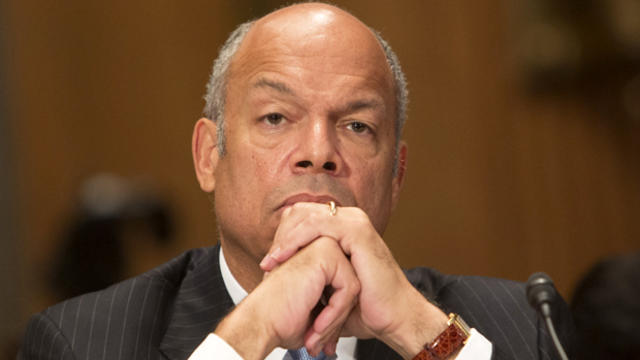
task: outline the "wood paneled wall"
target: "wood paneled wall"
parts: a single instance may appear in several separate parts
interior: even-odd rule
[[[604,255],[637,249],[640,242],[640,176],[636,136],[620,136],[611,120],[598,115],[579,97],[534,98],[523,88],[514,52],[510,13],[502,2],[401,1],[337,1],[370,25],[382,31],[398,53],[409,80],[411,92],[410,118],[404,135],[410,146],[408,177],[400,205],[385,236],[402,266],[430,265],[446,272],[498,276],[524,281],[530,272],[544,270],[551,274],[566,297],[575,281],[593,261]],[[201,98],[213,58],[224,39],[236,24],[279,4],[275,2],[243,1],[207,1],[139,3],[119,0],[107,2],[67,1],[61,3],[9,0],[5,8],[9,103],[14,168],[2,170],[13,178],[21,253],[19,270],[24,286],[18,290],[24,300],[20,313],[25,317],[52,302],[44,281],[62,223],[73,207],[72,200],[82,179],[97,172],[110,172],[142,179],[170,199],[177,213],[179,243],[167,249],[132,249],[132,274],[160,263],[188,248],[215,243],[215,224],[208,199],[197,187],[190,157],[191,129],[203,106]]]

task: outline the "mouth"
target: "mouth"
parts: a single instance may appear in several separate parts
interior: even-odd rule
[[[276,210],[282,210],[299,202],[308,202],[326,204],[330,201],[334,201],[337,206],[341,206],[340,202],[332,196],[328,195],[318,195],[303,193],[297,194],[287,198]]]

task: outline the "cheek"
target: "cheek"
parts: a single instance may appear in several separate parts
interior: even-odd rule
[[[233,163],[228,167],[234,168],[237,173],[234,177],[241,183],[255,183],[260,184],[265,182],[269,179],[275,178],[282,170],[282,166],[284,155],[284,148],[286,144],[286,139],[282,139],[278,142],[265,140],[264,137],[257,137],[249,126],[241,126],[236,132],[234,139],[229,139],[229,154]]]
[[[249,161],[251,162],[253,169],[253,174],[252,174],[259,183],[267,183],[271,181],[275,181],[283,177],[284,174],[287,167],[287,147],[285,143],[282,143],[277,146],[268,149],[262,148],[256,148],[251,154]]]
[[[372,161],[353,168],[353,173],[359,175],[351,179],[352,183],[351,187],[354,191],[357,201],[358,206],[364,210],[377,230],[382,234],[391,212],[392,198],[392,184],[391,167],[387,165],[387,162],[381,161]]]
[[[387,171],[382,167],[371,167],[365,165],[353,168],[353,173],[358,175],[352,179],[352,185],[355,190],[358,203],[367,208],[374,209],[384,205],[387,198],[390,197],[390,192],[391,186],[390,177],[383,174]]]

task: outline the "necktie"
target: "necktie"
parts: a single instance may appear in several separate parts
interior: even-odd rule
[[[322,352],[316,357],[313,357],[307,352],[305,347],[295,350],[290,350],[287,352],[287,356],[285,356],[285,359],[300,360],[327,360],[332,358],[328,357]]]

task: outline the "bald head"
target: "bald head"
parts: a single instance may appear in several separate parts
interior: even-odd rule
[[[321,76],[308,83],[311,87],[316,82],[322,80],[321,75],[326,72],[336,71],[336,67],[352,69],[358,74],[366,75],[385,83],[378,85],[393,88],[392,76],[382,48],[369,28],[353,16],[333,6],[315,3],[305,3],[281,9],[258,20],[251,28],[232,61],[230,79],[242,76],[252,76],[255,69],[270,69],[287,62],[289,67],[307,67]]]
[[[305,3],[287,7],[269,14],[255,22],[248,34],[238,55],[244,50],[248,50],[278,42],[286,47],[281,50],[295,49],[299,51],[303,51],[305,56],[312,57],[324,56],[324,51],[329,50],[337,54],[344,54],[349,53],[361,58],[365,56],[374,56],[384,68],[385,57],[382,50],[371,30],[359,20],[350,14],[336,7],[319,3]],[[319,49],[324,44],[325,48]],[[318,50],[323,50],[319,54]]]
[[[375,68],[377,85],[391,88],[392,99],[389,103],[395,110],[395,123],[396,143],[399,141],[406,117],[408,94],[405,78],[396,55],[386,41],[376,32],[368,27],[354,16],[334,6],[321,3],[303,3],[286,7],[268,14],[262,18],[242,24],[234,30],[221,49],[218,57],[215,61],[205,97],[206,103],[204,115],[218,124],[218,149],[223,155],[225,147],[224,127],[225,109],[228,96],[228,84],[236,80],[233,75],[247,76],[251,71],[251,61],[267,63],[269,54],[282,54],[281,60],[289,55],[289,60],[301,56],[311,59],[307,64],[321,71],[331,71],[329,59],[341,58],[345,64],[354,68]]]
[[[321,3],[303,3],[285,7],[270,13],[257,20],[253,28],[256,32],[265,31],[273,31],[285,35],[290,35],[287,33],[294,33],[302,37],[309,35],[324,34],[329,36],[345,32],[356,31],[365,33],[369,32],[368,28],[360,21],[350,14],[334,6]]]

